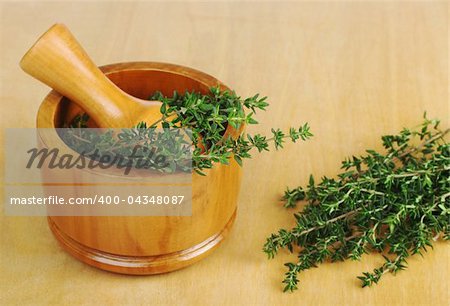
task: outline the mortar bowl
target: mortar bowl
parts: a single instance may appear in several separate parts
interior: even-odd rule
[[[192,172],[192,216],[48,216],[49,227],[64,250],[86,264],[105,270],[122,274],[145,275],[163,273],[179,269],[191,265],[211,253],[223,240],[228,235],[236,216],[237,201],[241,179],[241,168],[233,159],[229,165],[215,164],[213,168],[206,171],[206,177]],[[114,64],[100,67],[109,79],[124,91],[138,98],[147,99],[155,90],[169,96],[176,90],[181,93],[194,90],[207,93],[210,87],[219,85],[224,90],[230,89],[213,77],[197,70],[173,64],[150,62],[131,62]],[[51,91],[42,102],[37,117],[37,128],[60,128],[72,120],[74,116],[85,111],[55,91]],[[55,134],[55,139],[49,140],[47,136],[39,138],[41,146],[55,146],[67,149],[67,145]],[[232,137],[236,137],[240,131],[226,129]]]

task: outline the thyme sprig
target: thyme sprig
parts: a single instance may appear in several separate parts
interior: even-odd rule
[[[253,117],[258,110],[266,110],[268,105],[266,101],[267,97],[261,97],[257,94],[251,97],[243,99],[231,91],[222,90],[218,87],[212,87],[207,94],[194,91],[181,94],[174,90],[173,96],[166,96],[159,92],[152,94],[148,99],[161,101],[161,118],[152,124],[141,122],[136,125],[133,130],[124,130],[115,139],[112,133],[105,136],[93,135],[86,135],[81,128],[86,128],[89,118],[88,114],[81,114],[75,117],[69,126],[73,130],[65,135],[64,140],[73,148],[79,152],[92,152],[99,149],[101,155],[108,154],[119,154],[127,156],[136,145],[142,146],[142,151],[159,140],[157,133],[152,132],[159,126],[171,130],[179,128],[190,129],[186,135],[194,146],[192,154],[177,154],[180,152],[187,152],[184,141],[179,141],[183,148],[172,148],[177,152],[170,155],[178,157],[172,159],[170,168],[162,170],[171,172],[179,170],[183,171],[188,169],[183,158],[188,155],[192,160],[192,167],[198,174],[205,175],[204,170],[212,168],[215,163],[228,164],[231,157],[241,166],[243,159],[252,157],[251,152],[255,148],[258,152],[269,151],[269,144],[273,143],[275,149],[283,148],[284,142],[288,140],[295,142],[299,140],[305,141],[313,136],[307,123],[297,128],[290,127],[286,132],[279,129],[271,129],[271,138],[260,134],[247,134],[241,131],[241,127],[245,124],[250,125],[259,123]],[[237,131],[235,137],[227,134],[228,125]],[[164,145],[156,145],[160,147],[167,147]],[[179,139],[180,135],[174,134]]]
[[[317,185],[312,175],[306,188],[299,187],[286,190],[283,198],[285,207],[291,208],[296,206],[299,201],[308,201],[303,210],[294,214],[296,225],[290,230],[282,229],[268,237],[262,250],[272,259],[280,249],[285,248],[292,252],[298,250],[297,262],[285,263],[288,270],[283,281],[285,291],[292,291],[298,288],[298,274],[327,260],[333,261],[360,260],[363,254],[371,252],[378,252],[384,257],[385,263],[371,272],[364,272],[359,278],[363,288],[378,283],[382,276],[389,272],[394,274],[406,268],[408,257],[415,254],[421,254],[440,237],[446,240],[450,240],[450,146],[445,137],[450,133],[450,129],[439,130],[439,120],[428,120],[425,114],[423,123],[416,130],[404,129],[397,135],[384,135],[381,139],[386,152],[380,153],[373,150],[367,150],[367,155],[347,159],[342,162],[342,171],[337,178],[323,177]]]

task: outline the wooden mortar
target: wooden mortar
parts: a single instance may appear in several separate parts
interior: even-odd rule
[[[134,217],[106,216],[49,216],[48,221],[53,234],[66,251],[83,262],[101,269],[124,274],[154,274],[172,271],[191,265],[209,254],[227,236],[236,216],[236,207],[241,178],[241,169],[234,160],[230,160],[230,165],[215,164],[213,168],[206,171],[206,177],[192,173],[192,216],[142,216]],[[108,78],[126,93],[138,98],[145,99],[156,90],[170,96],[174,90],[181,92],[189,89],[207,93],[210,87],[219,85],[224,89],[229,89],[213,77],[193,69],[172,64],[149,62],[111,64],[100,68]],[[55,91],[51,91],[41,104],[37,117],[37,128],[60,128],[82,110],[77,105]],[[52,147],[56,146],[64,150],[68,149],[66,145],[54,132],[52,139],[41,134],[40,145]],[[226,133],[236,138],[240,132],[233,129],[229,126]]]

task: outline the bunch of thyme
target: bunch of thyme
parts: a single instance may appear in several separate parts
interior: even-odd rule
[[[188,172],[192,171],[191,158],[191,149],[192,145],[186,138],[184,131],[180,129],[133,128],[129,129],[86,129],[89,116],[85,114],[80,114],[75,117],[70,128],[58,130],[60,136],[68,146],[90,159],[98,161],[104,167],[107,165],[115,165],[119,168],[124,168],[126,167],[140,169],[155,170],[160,172],[171,173],[177,170]],[[164,160],[159,160],[162,155]]]
[[[365,272],[359,277],[364,287],[377,283],[383,275],[389,272],[395,273],[406,268],[406,260],[410,255],[421,254],[440,237],[446,240],[450,240],[450,144],[444,139],[450,130],[439,130],[439,120],[428,120],[425,115],[423,124],[416,130],[404,129],[397,135],[386,135],[381,138],[386,152],[380,153],[373,150],[367,150],[367,155],[344,160],[342,164],[342,171],[336,179],[325,177],[317,185],[311,175],[307,188],[287,189],[284,195],[285,207],[295,207],[298,201],[308,201],[303,210],[294,214],[296,225],[290,230],[282,229],[268,238],[262,250],[272,259],[282,247],[298,253],[297,261],[284,264],[288,269],[284,281],[284,291],[292,291],[298,288],[298,274],[327,260],[334,261],[359,260],[364,253],[378,252],[385,258],[384,264],[370,272]]]
[[[154,132],[157,126],[170,130],[179,128],[188,129],[187,135],[194,146],[193,153],[188,156],[192,158],[192,167],[197,173],[204,175],[204,169],[211,169],[215,162],[225,164],[229,163],[230,158],[234,158],[238,164],[242,166],[242,159],[251,157],[250,151],[255,148],[260,152],[269,150],[269,143],[273,142],[275,149],[282,148],[287,138],[294,142],[300,139],[305,141],[312,136],[307,122],[296,129],[292,127],[285,133],[279,129],[271,129],[271,138],[260,134],[253,135],[241,133],[236,137],[232,137],[226,133],[229,125],[239,132],[243,124],[254,124],[258,123],[253,117],[258,110],[265,110],[268,105],[265,97],[260,98],[258,94],[244,99],[229,91],[223,91],[218,87],[212,87],[207,94],[194,91],[181,94],[175,91],[171,97],[166,96],[159,92],[152,94],[148,99],[161,101],[161,118],[152,124],[140,123],[131,130],[124,130],[118,134],[118,139],[114,138],[112,134],[86,136],[81,129],[86,127],[89,116],[85,114],[77,115],[69,125],[70,129],[63,138],[69,146],[82,153],[98,150],[103,154],[123,152],[124,148],[130,150],[136,145],[140,145],[144,151],[151,144],[158,143],[159,136]],[[175,152],[171,152],[171,156],[177,156],[171,160],[171,166],[163,171],[187,170],[186,161],[182,158],[187,156],[186,142],[181,141],[179,133],[174,136],[181,146],[171,146]],[[166,147],[159,143],[156,147]]]

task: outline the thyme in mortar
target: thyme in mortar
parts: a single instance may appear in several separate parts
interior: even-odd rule
[[[251,158],[250,151],[255,148],[260,152],[269,150],[269,143],[273,143],[275,149],[282,148],[285,141],[289,140],[295,142],[300,139],[306,140],[313,136],[307,123],[297,128],[292,127],[286,132],[279,129],[271,129],[271,138],[260,134],[249,135],[242,132],[235,138],[225,134],[229,124],[238,131],[243,124],[254,124],[258,123],[253,117],[258,110],[265,110],[268,105],[265,97],[260,98],[258,94],[248,98],[243,99],[233,92],[221,90],[217,87],[212,87],[207,95],[194,91],[181,94],[175,91],[170,98],[157,91],[148,99],[161,101],[161,119],[149,125],[142,122],[132,129],[123,130],[115,140],[112,133],[101,136],[83,133],[82,128],[87,127],[88,115],[83,113],[75,117],[69,126],[71,130],[62,138],[74,149],[85,154],[98,150],[100,155],[109,154],[118,154],[129,156],[133,148],[137,145],[142,145],[142,150],[151,143],[158,142],[158,139],[166,139],[153,132],[158,125],[171,130],[178,127],[190,129],[188,135],[194,146],[192,154],[192,168],[198,173],[203,175],[205,169],[211,169],[215,162],[228,164],[231,157],[241,166],[244,158]],[[184,159],[187,147],[183,146],[169,156],[177,158],[170,161],[172,165],[164,171],[187,170]],[[184,145],[181,139],[181,135],[174,136]],[[106,147],[109,152],[104,153]]]
[[[262,250],[272,259],[282,247],[292,252],[298,252],[297,261],[284,264],[288,268],[284,281],[284,291],[292,291],[298,288],[298,274],[327,260],[334,261],[359,260],[363,254],[373,251],[381,254],[385,260],[384,264],[370,272],[365,272],[359,278],[363,288],[377,283],[383,275],[389,272],[395,273],[406,268],[406,260],[409,256],[423,253],[441,236],[444,240],[450,240],[450,144],[444,138],[450,130],[439,130],[439,120],[429,120],[425,117],[423,124],[416,130],[404,129],[397,135],[386,135],[381,138],[386,152],[380,153],[373,150],[367,150],[367,156],[353,157],[342,162],[342,170],[337,179],[323,177],[317,185],[311,175],[307,189],[300,187],[286,190],[284,195],[285,207],[295,207],[297,202],[304,200],[308,202],[303,210],[294,214],[296,225],[290,230],[282,229],[268,238]]]

